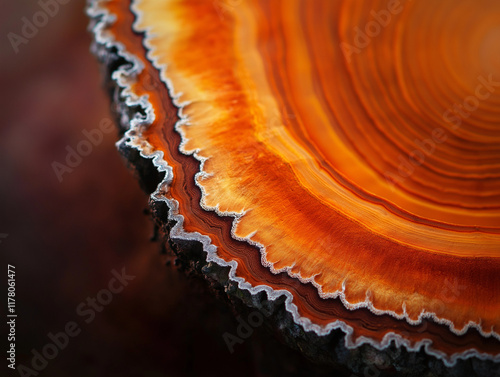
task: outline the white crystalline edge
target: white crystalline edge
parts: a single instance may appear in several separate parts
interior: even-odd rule
[[[229,279],[237,284],[239,289],[248,291],[252,295],[265,291],[270,301],[284,295],[286,310],[291,313],[294,322],[302,326],[305,331],[313,331],[320,336],[328,335],[332,330],[341,329],[345,334],[345,346],[349,349],[356,348],[364,344],[368,344],[379,350],[387,348],[393,339],[397,347],[404,347],[410,351],[418,351],[422,345],[427,353],[443,361],[446,366],[453,367],[459,359],[474,357],[484,360],[500,361],[500,354],[494,356],[486,353],[481,353],[474,349],[448,356],[444,353],[430,348],[433,342],[429,339],[423,339],[412,346],[409,341],[397,333],[388,332],[380,342],[362,336],[352,341],[353,328],[344,322],[336,319],[325,326],[315,324],[305,317],[301,317],[289,291],[285,290],[276,290],[266,285],[253,286],[242,278],[236,276],[237,261],[227,262],[217,256],[217,247],[211,243],[210,237],[196,232],[186,232],[183,228],[184,217],[178,213],[178,202],[173,199],[167,199],[162,193],[168,190],[173,177],[173,170],[164,159],[162,151],[155,151],[151,145],[140,138],[142,129],[152,123],[155,118],[154,109],[146,96],[139,97],[131,91],[130,84],[144,68],[139,59],[127,52],[122,44],[114,39],[111,33],[106,32],[106,27],[115,21],[116,16],[99,6],[101,0],[88,0],[87,13],[93,22],[91,29],[96,44],[107,49],[116,48],[119,55],[132,65],[126,68],[121,67],[113,73],[111,78],[122,88],[120,96],[125,97],[125,103],[127,107],[141,106],[147,114],[145,118],[137,115],[131,120],[125,119],[123,123],[128,122],[130,127],[121,140],[116,143],[117,146],[124,144],[137,150],[143,158],[150,159],[159,172],[165,172],[165,177],[151,196],[153,200],[166,202],[168,209],[168,218],[176,223],[170,232],[170,238],[175,239],[200,242],[207,255],[207,261],[215,263],[220,266],[230,267]],[[198,183],[197,178],[209,175],[202,168],[207,158],[198,155],[198,151],[187,152],[183,149],[187,140],[179,127],[190,122],[182,110],[188,103],[180,103],[179,99],[182,93],[175,93],[172,82],[166,75],[166,67],[159,64],[153,56],[153,49],[147,38],[152,36],[149,30],[140,30],[145,32],[144,46],[149,50],[148,58],[159,71],[161,79],[167,86],[174,104],[178,109],[179,120],[174,128],[181,134],[182,141],[179,149],[186,154],[193,155],[200,163],[200,170],[195,177],[195,182],[202,192],[201,207],[208,211],[214,211],[219,215],[234,217],[231,233],[234,239],[245,241],[261,249],[261,262],[275,274],[286,271],[288,275],[304,283],[314,284],[322,298],[339,298],[347,309],[367,308],[376,315],[388,314],[398,319],[404,319],[412,325],[420,324],[424,318],[429,318],[438,323],[448,325],[451,331],[458,335],[465,333],[468,328],[474,327],[485,337],[493,336],[500,340],[500,335],[492,331],[488,333],[483,332],[481,326],[471,321],[460,331],[456,330],[451,321],[439,318],[433,313],[423,312],[416,321],[409,318],[403,305],[404,312],[401,316],[391,311],[383,311],[375,308],[367,295],[364,303],[350,304],[345,297],[345,280],[341,291],[328,294],[323,293],[321,286],[314,281],[314,277],[304,278],[298,273],[292,273],[292,266],[277,270],[267,261],[265,247],[251,239],[255,232],[245,237],[240,237],[235,234],[237,223],[245,213],[221,212],[218,207],[208,207],[204,202],[205,192],[203,187]],[[132,8],[137,17],[134,28],[142,15],[133,4]]]

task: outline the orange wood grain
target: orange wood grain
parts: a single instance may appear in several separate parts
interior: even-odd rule
[[[111,1],[104,4],[118,19],[108,30],[145,65],[132,90],[138,95],[148,95],[157,116],[143,136],[156,149],[164,152],[164,157],[173,170],[174,179],[166,195],[178,201],[186,231],[209,235],[221,258],[238,262],[238,275],[254,285],[263,284],[290,291],[301,315],[322,326],[339,318],[353,328],[355,337],[364,336],[380,341],[391,330],[413,341],[432,339],[432,347],[449,355],[473,348],[492,354],[500,353],[500,343],[497,338],[483,336],[474,328],[459,336],[446,326],[427,319],[417,327],[393,316],[405,314],[415,322],[423,312],[433,313],[460,330],[473,321],[486,334],[500,329],[500,90],[484,81],[491,77],[500,82],[500,53],[490,52],[499,47],[500,5],[492,1],[403,2],[391,9],[385,1],[336,2],[264,1],[226,3],[222,10],[211,2],[143,0],[133,7],[140,15],[134,29],[155,34],[144,42],[143,35],[132,30],[134,15],[127,2]],[[460,118],[459,128],[442,114],[475,94],[482,83],[477,109]],[[190,101],[181,109],[190,121],[176,129],[177,110],[157,68],[163,65],[176,93],[182,93],[178,102]],[[231,236],[232,217],[216,215],[214,211],[244,213],[234,230],[237,237],[248,237],[264,246],[267,265],[263,266],[258,248]],[[366,308],[348,310],[338,298],[325,298],[341,292],[351,305],[370,300],[375,309],[389,313],[376,315]],[[366,47],[356,43],[356,32],[374,26]],[[190,152],[206,158],[203,169],[209,176],[194,178],[201,166]],[[376,21],[389,13],[386,26],[374,27]],[[299,282],[297,274],[317,284]],[[357,52],[344,54],[347,45]]]

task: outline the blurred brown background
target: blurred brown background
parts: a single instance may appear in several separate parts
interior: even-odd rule
[[[82,131],[96,129],[102,119],[109,117],[109,101],[102,89],[98,65],[89,51],[90,42],[83,0],[68,0],[26,44],[20,44],[17,54],[8,38],[10,31],[22,36],[23,16],[30,20],[43,8],[35,1],[4,0],[1,4],[0,84],[0,234],[9,234],[0,240],[3,303],[7,302],[7,264],[16,265],[16,363],[31,367],[32,349],[40,351],[49,341],[46,334],[61,332],[69,321],[76,321],[82,330],[38,375],[44,376],[212,376],[231,373],[243,376],[286,375],[298,371],[287,359],[298,356],[284,349],[284,360],[265,361],[265,347],[280,347],[259,330],[231,355],[221,337],[224,332],[236,333],[237,322],[229,309],[210,295],[199,281],[188,278],[174,268],[165,266],[167,256],[160,254],[158,244],[150,241],[154,227],[146,214],[147,198],[121,159],[114,146],[118,132],[106,134],[103,142],[95,147],[71,173],[65,173],[60,183],[51,165],[55,161],[64,163],[67,145],[73,148],[84,138]],[[77,306],[107,286],[114,268],[119,271],[123,267],[136,278],[87,325],[75,312]],[[7,368],[8,362],[3,358],[0,364],[0,376],[20,374]],[[4,323],[0,345],[4,355],[8,348],[7,327]]]

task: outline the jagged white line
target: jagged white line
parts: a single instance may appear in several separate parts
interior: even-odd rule
[[[264,284],[253,286],[240,277],[236,276],[237,261],[227,262],[217,256],[217,246],[212,244],[209,236],[194,232],[186,232],[183,227],[184,218],[178,211],[179,206],[176,200],[167,198],[164,193],[168,191],[173,178],[173,170],[163,158],[163,152],[155,150],[149,143],[141,139],[142,131],[155,120],[154,110],[146,95],[139,97],[131,90],[131,84],[144,67],[140,60],[125,50],[124,45],[115,40],[112,34],[106,31],[106,27],[116,21],[116,16],[99,5],[105,0],[88,0],[87,12],[92,21],[90,29],[94,35],[95,44],[108,50],[114,47],[119,55],[132,65],[128,67],[122,67],[112,73],[112,78],[121,89],[121,96],[125,98],[126,107],[139,106],[145,110],[146,117],[136,114],[132,120],[122,113],[122,126],[127,130],[122,139],[116,143],[117,147],[124,144],[137,150],[143,158],[150,159],[159,172],[165,172],[165,178],[151,195],[152,200],[166,202],[168,209],[168,219],[176,223],[169,234],[172,239],[199,241],[207,255],[207,261],[215,263],[220,266],[229,267],[229,279],[237,283],[238,288],[247,291],[253,296],[261,292],[265,292],[269,300],[273,301],[284,295],[286,310],[291,313],[294,322],[302,326],[305,331],[312,331],[321,336],[329,334],[332,330],[341,329],[345,334],[345,346],[349,349],[357,348],[363,344],[368,344],[379,350],[387,349],[393,339],[397,347],[404,347],[410,351],[417,351],[423,346],[427,354],[432,355],[443,361],[446,366],[453,367],[459,359],[474,357],[484,360],[500,361],[500,355],[493,356],[473,349],[448,356],[443,352],[430,348],[433,342],[429,339],[423,339],[412,346],[409,340],[393,332],[388,332],[380,342],[362,336],[353,341],[353,328],[341,320],[335,320],[323,326],[312,323],[309,318],[301,317],[290,292],[284,289],[276,290]],[[202,195],[200,204],[206,211],[214,211],[220,216],[232,216],[234,220],[232,225],[231,234],[234,239],[247,242],[259,248],[261,252],[261,262],[275,274],[286,272],[290,277],[295,278],[304,283],[310,283],[318,289],[321,298],[339,298],[346,308],[353,310],[360,308],[367,308],[376,315],[387,314],[399,319],[404,319],[412,325],[418,325],[427,317],[438,323],[448,325],[451,331],[459,335],[465,333],[470,327],[474,327],[484,336],[500,339],[500,335],[492,330],[488,333],[483,331],[480,325],[471,321],[459,332],[451,321],[437,317],[435,313],[422,312],[416,321],[409,318],[404,305],[402,315],[389,311],[377,310],[367,296],[365,301],[357,304],[350,304],[345,297],[346,280],[344,280],[341,291],[326,294],[322,291],[321,286],[314,281],[314,277],[305,278],[291,271],[293,266],[277,269],[267,260],[265,246],[251,239],[255,232],[241,238],[235,234],[237,223],[246,212],[230,212],[220,211],[218,207],[208,207],[203,200],[207,194],[197,179],[209,175],[203,171],[205,161],[209,158],[199,155],[200,150],[186,151],[185,146],[188,141],[180,126],[189,124],[189,119],[183,112],[183,108],[190,103],[180,101],[181,93],[176,93],[173,84],[166,74],[166,65],[159,64],[158,58],[154,57],[154,48],[148,41],[153,35],[150,28],[137,30],[142,16],[136,5],[142,0],[137,0],[131,7],[137,17],[134,23],[134,30],[146,33],[143,43],[148,50],[147,58],[160,73],[160,77],[167,87],[173,102],[178,109],[179,120],[174,127],[181,136],[180,152],[191,155],[200,162],[200,170],[195,176],[195,184],[200,188]],[[107,52],[95,48],[94,53],[104,61]]]

